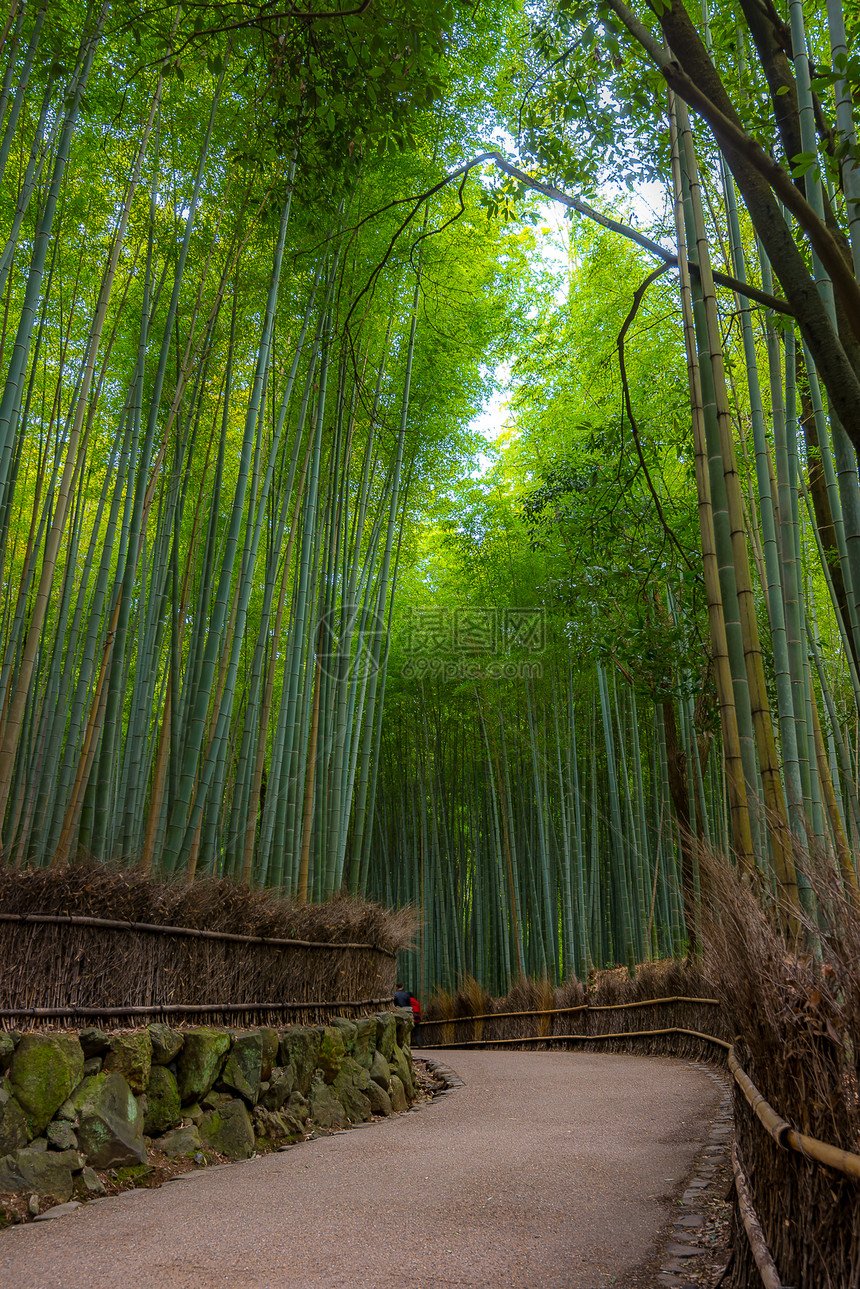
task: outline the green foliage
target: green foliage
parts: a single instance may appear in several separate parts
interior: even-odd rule
[[[336,649],[334,677],[317,672],[318,622],[348,621],[354,596],[364,605],[360,629],[334,632],[360,658],[368,626],[385,613],[394,588],[393,548],[429,490],[471,446],[466,426],[479,402],[514,279],[498,258],[499,234],[443,190],[429,210],[426,236],[399,235],[401,204],[439,179],[443,112],[434,103],[451,66],[481,56],[462,88],[460,135],[474,129],[493,13],[469,32],[454,7],[408,2],[342,17],[290,15],[229,3],[110,6],[97,43],[78,5],[51,5],[45,24],[6,42],[12,77],[25,77],[0,206],[10,237],[2,348],[21,362],[5,383],[2,450],[4,591],[1,666],[5,697],[4,842],[21,857],[63,860],[80,844],[96,855],[295,884],[302,829],[302,784],[316,780],[317,815],[310,820],[313,890],[335,889],[344,874],[353,793],[368,794],[377,741],[379,694]],[[93,60],[60,157],[61,110],[88,50]],[[307,769],[307,743],[315,688],[322,733],[317,767]],[[58,206],[49,216],[35,190],[54,175]],[[420,270],[416,335],[410,340],[414,288]],[[343,822],[327,824],[325,804],[337,801]],[[80,393],[88,361],[94,383]]]
[[[705,490],[694,461],[688,357],[699,362],[714,430],[715,373],[725,373],[724,436],[709,439],[724,605],[738,695],[749,681],[732,577],[743,569],[722,496],[736,456],[742,498],[730,521],[762,565],[750,615],[764,638],[762,670],[792,758],[817,838],[826,834],[806,697],[827,697],[827,752],[851,810],[852,760],[839,720],[858,700],[839,652],[858,632],[839,569],[856,564],[860,527],[851,444],[827,433],[828,383],[802,385],[803,434],[795,421],[792,317],[749,323],[720,286],[713,333],[688,356],[674,270],[651,282],[632,318],[633,295],[653,264],[619,235],[567,220],[554,240],[559,273],[538,262],[546,215],[524,181],[459,169],[491,143],[515,154],[524,173],[579,194],[668,247],[675,241],[664,77],[609,3],[419,0],[296,9],[226,0],[85,6],[60,0],[10,20],[2,50],[8,92],[0,93],[0,215],[8,240],[0,256],[0,694],[0,811],[4,851],[16,861],[61,862],[81,846],[100,858],[227,874],[320,897],[346,884],[394,900],[423,900],[436,942],[424,974],[452,978],[468,959],[491,963],[498,989],[520,970],[556,972],[684,946],[691,880],[673,820],[721,835],[723,783],[710,748],[717,709],[699,544]],[[832,200],[832,227],[846,222],[857,145],[844,117],[857,76],[856,22],[832,59],[824,7],[805,6],[822,144],[783,129],[783,160],[810,199]],[[769,147],[806,92],[778,44],[780,88],[733,7],[719,2],[701,29],[751,139]],[[747,215],[732,218],[712,133],[694,123],[708,240],[717,266],[773,287]],[[470,427],[503,362],[511,367],[507,431],[491,450]],[[828,475],[814,502],[826,563],[797,502],[798,482]],[[678,1],[642,10],[658,42]],[[744,732],[751,795],[759,772],[749,711]],[[823,651],[809,682],[803,628]],[[778,500],[774,530],[766,486],[771,453]],[[439,629],[416,650],[416,621]]]

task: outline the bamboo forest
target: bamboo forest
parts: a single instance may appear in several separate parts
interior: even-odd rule
[[[860,814],[860,179],[853,98],[860,89],[857,9],[830,0],[367,0],[339,10],[317,0],[5,0],[0,67],[0,841],[4,863],[21,869],[95,861],[181,882],[219,877],[316,903],[342,892],[417,910],[418,933],[403,968],[423,993],[470,975],[497,994],[525,975],[556,982],[601,968],[696,954],[714,854],[756,889],[785,935],[828,923],[819,877],[826,868],[856,914]]]

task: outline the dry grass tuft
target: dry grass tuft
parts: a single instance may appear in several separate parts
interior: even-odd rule
[[[435,991],[425,1009],[422,1020],[429,1018],[440,1021],[444,1023],[434,1027],[432,1037],[435,1042],[444,1046],[453,1042],[455,1033],[454,1019],[456,1014],[455,996],[439,985]]]
[[[76,914],[273,938],[291,938],[329,942],[365,942],[393,954],[409,946],[418,922],[412,908],[390,910],[374,903],[340,894],[323,904],[299,906],[294,899],[275,889],[251,890],[226,879],[200,878],[189,884],[180,880],[158,882],[133,869],[108,866],[87,859],[56,869],[41,868],[19,871],[0,863],[0,911]]]
[[[471,975],[466,974],[463,978],[454,998],[454,1015],[459,1019],[480,1016],[492,1010],[492,998],[488,991]],[[479,1038],[483,1033],[484,1020],[476,1020],[474,1024],[474,1032]]]
[[[574,1007],[583,1005],[586,1001],[588,994],[586,986],[575,977],[571,976],[559,986],[554,991],[555,1005],[559,1007]]]

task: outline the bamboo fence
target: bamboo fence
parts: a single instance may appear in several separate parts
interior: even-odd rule
[[[2,912],[0,916],[0,1025],[31,1026],[78,1017],[166,1016],[207,1019],[211,1023],[234,1023],[238,1015],[244,1023],[313,1023],[340,1008],[354,1014],[390,1003],[394,985],[395,955],[390,950],[362,942],[327,942],[253,936],[195,928],[166,926],[85,916]]]
[[[713,1035],[707,1030],[717,1028],[722,1033],[719,1000],[711,998],[672,996],[628,1002],[594,1005],[588,1002],[568,1007],[489,1012],[455,1019],[432,1019],[421,1024],[425,1040],[429,1045],[449,1047],[536,1045],[541,1046],[571,1045],[578,1049],[677,1055],[698,1059],[713,1059]],[[665,1020],[666,1008],[672,1009],[669,1025]],[[622,1028],[625,1014],[633,1022]]]

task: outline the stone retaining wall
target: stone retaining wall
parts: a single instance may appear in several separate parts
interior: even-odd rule
[[[213,1154],[239,1159],[300,1140],[313,1128],[336,1129],[406,1109],[416,1097],[410,1046],[412,1012],[397,1010],[353,1021],[338,1018],[326,1026],[230,1030],[198,1026],[180,1030],[156,1023],[145,1029],[110,1033],[93,1027],[67,1033],[0,1033],[0,1193],[49,1195],[61,1203],[101,1187],[95,1170],[132,1168],[146,1164],[150,1148],[203,1162]]]

